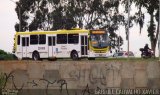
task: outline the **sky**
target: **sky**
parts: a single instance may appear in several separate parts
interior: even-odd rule
[[[14,26],[18,20],[17,15],[15,11],[16,4],[13,2],[9,0],[0,0],[0,49],[4,50],[8,52],[12,52],[13,44],[13,40],[15,32]],[[139,48],[143,48],[146,43],[150,44],[149,45],[151,48],[149,38],[147,36],[148,34],[146,24],[142,31],[141,35],[139,32],[139,27],[135,25],[135,26],[130,29],[130,51],[132,51],[135,55],[139,57],[141,52],[140,53]],[[119,34],[123,37],[124,41],[124,43],[122,47],[124,51],[127,51],[127,44],[125,31],[124,27],[120,27],[120,28],[117,32],[117,34]],[[131,7],[131,14],[134,13],[134,9],[135,8]],[[148,17],[147,15],[145,22],[148,22],[149,15]],[[158,56],[158,49],[156,49],[156,56]],[[18,0],[14,0],[12,1],[16,1]]]
[[[16,7],[15,3],[14,3],[9,0],[0,0],[0,49],[4,50],[8,52],[12,52],[13,42],[13,40],[15,32],[14,26],[16,22],[18,22],[17,16],[15,11],[15,7]]]

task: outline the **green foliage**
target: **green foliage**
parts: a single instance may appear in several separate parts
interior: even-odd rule
[[[4,50],[0,50],[0,60],[13,60],[17,58],[13,55],[13,54],[5,52]]]
[[[4,50],[0,50],[0,55],[7,55],[7,54]]]
[[[5,81],[5,75],[1,73],[0,74],[0,89],[2,89],[4,85]]]
[[[133,17],[134,18],[130,20],[133,21],[135,21],[138,25],[139,23],[140,28],[140,32],[141,34],[141,29],[143,28],[145,16],[149,14],[150,16],[150,21],[145,24],[148,24],[148,30],[147,28],[148,34],[149,39],[150,37],[151,47],[152,49],[155,53],[155,50],[157,42],[159,32],[159,28],[158,26],[160,22],[158,21],[159,15],[159,7],[158,3],[159,5],[159,0],[130,0],[132,4],[136,4],[134,5],[136,6],[138,10]],[[129,1],[125,0],[122,0],[122,1],[125,6],[125,9],[127,13],[127,7],[128,3],[127,2]],[[147,11],[147,12],[146,14],[143,10],[142,12],[142,9],[146,9]],[[155,25],[155,20],[158,23],[156,24]]]
[[[0,95],[2,95],[2,90],[5,84],[6,78],[5,80],[5,75],[1,73],[0,74]]]
[[[31,31],[40,29],[43,30],[50,30],[67,29],[76,28],[74,27],[89,29],[103,29],[107,30],[110,34],[110,39],[111,37],[113,41],[118,41],[114,38],[118,39],[118,37],[115,32],[117,32],[116,31],[120,25],[124,25],[124,16],[120,14],[119,13],[118,8],[121,0],[109,0],[111,1],[105,0],[19,0],[17,3],[16,11],[19,19],[21,23],[17,23],[14,28],[18,31],[19,24],[21,24],[21,31],[25,31],[27,30]],[[18,11],[18,8],[20,8],[21,12]],[[121,44],[123,44],[123,42],[121,39]],[[115,44],[112,46],[116,46]]]

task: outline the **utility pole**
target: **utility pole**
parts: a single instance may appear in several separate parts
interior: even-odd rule
[[[21,30],[21,9],[20,5],[15,2],[16,1],[11,0],[10,1],[14,3],[18,6],[18,10],[19,20],[19,33]]]
[[[119,29],[118,40],[118,50],[121,51],[120,48],[120,31]]]
[[[129,19],[130,13],[130,0],[128,0],[128,23],[127,27],[128,25],[127,30],[128,34],[127,32],[128,40],[128,60],[129,58],[129,45],[130,47],[129,43],[130,45],[129,40],[130,42],[129,36],[130,32],[129,34],[130,21],[130,17]]]
[[[159,23],[158,21],[159,25],[158,28],[159,26],[159,34],[158,39],[158,43],[159,55],[159,62],[160,60],[160,0],[159,1]]]

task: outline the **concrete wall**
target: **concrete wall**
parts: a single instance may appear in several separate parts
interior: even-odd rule
[[[6,79],[6,83],[3,88],[6,89],[16,89],[20,90],[25,89],[83,89],[87,88],[92,89],[101,88],[99,89],[111,88],[132,89],[141,88],[160,89],[160,64],[157,62],[148,61],[135,62],[137,61],[131,62],[132,61],[128,62],[127,61],[123,62],[116,62],[90,61],[44,61],[40,62],[28,61],[13,61],[3,62],[4,61],[0,62],[0,72],[5,73]]]

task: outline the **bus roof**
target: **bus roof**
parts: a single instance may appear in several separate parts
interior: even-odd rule
[[[38,34],[60,34],[73,33],[89,33],[89,30],[80,29],[78,30],[62,30],[48,31],[33,31],[29,32],[31,31],[25,32],[16,32],[16,35],[25,35]]]

